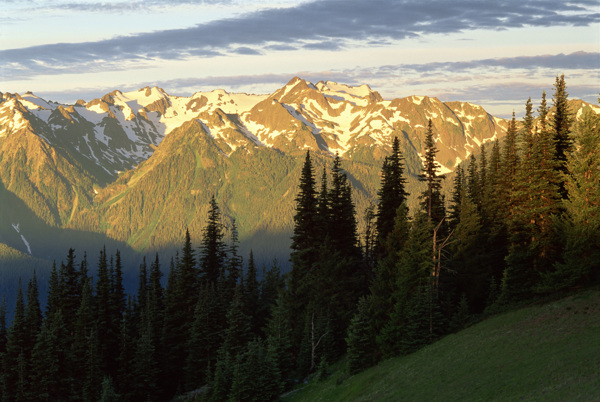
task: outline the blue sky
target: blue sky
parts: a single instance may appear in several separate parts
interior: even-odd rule
[[[100,2],[75,0],[33,1],[0,0],[0,92],[31,92],[48,99],[68,103],[81,99],[90,100],[115,89],[125,91],[156,85],[175,96],[221,88],[231,92],[270,93],[296,76],[315,82],[329,80],[352,85],[368,84],[386,99],[414,95],[436,96],[444,101],[461,100],[480,104],[492,114],[507,117],[515,110],[521,116],[527,98],[539,99],[544,89],[551,95],[556,74],[565,74],[570,97],[596,103],[600,89],[600,6],[596,0],[570,2],[562,0],[495,1],[473,0],[340,0],[303,1],[275,0],[257,1],[217,0],[133,1],[109,0]]]

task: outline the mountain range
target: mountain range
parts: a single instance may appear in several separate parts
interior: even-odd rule
[[[465,102],[444,102],[426,95],[387,100],[366,85],[353,87],[328,81],[314,84],[296,77],[280,89],[268,95],[233,94],[222,90],[196,93],[188,97],[173,96],[156,87],[127,92],[114,91],[98,99],[67,105],[45,100],[29,92],[23,95],[0,92],[0,266],[12,267],[48,266],[63,259],[70,246],[93,257],[104,244],[109,249],[119,249],[133,265],[143,255],[157,251],[173,253],[181,246],[185,229],[189,228],[194,244],[199,244],[211,196],[215,196],[228,227],[235,218],[244,254],[251,250],[265,260],[277,257],[284,265],[287,261],[299,173],[306,151],[311,150],[318,182],[324,167],[330,167],[333,155],[339,154],[354,188],[353,196],[360,226],[363,211],[376,197],[383,158],[390,153],[393,137],[398,136],[405,161],[412,207],[421,189],[418,182],[427,121],[432,119],[441,173],[451,173],[463,160],[481,151],[481,146],[504,137],[509,121],[489,114],[480,106]],[[570,104],[576,116],[585,108],[600,108],[574,99]]]

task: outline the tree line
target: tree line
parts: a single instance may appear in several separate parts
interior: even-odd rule
[[[103,248],[92,277],[85,254],[79,263],[72,248],[59,267],[52,267],[47,306],[42,314],[35,275],[27,285],[26,295],[19,289],[13,323],[7,327],[5,303],[0,309],[0,390],[3,400],[167,400],[180,395],[199,400],[272,400],[309,376],[326,377],[329,365],[345,356],[348,374],[353,374],[387,357],[405,354],[467,325],[474,317],[559,291],[596,283],[600,280],[600,161],[600,117],[589,112],[576,124],[569,111],[564,77],[557,77],[553,99],[555,113],[550,115],[545,94],[534,118],[532,100],[527,100],[524,121],[511,120],[504,143],[497,142],[456,170],[450,200],[443,199],[432,120],[426,130],[421,180],[424,188],[415,212],[407,208],[406,174],[398,138],[393,139],[392,152],[383,162],[378,200],[364,212],[365,230],[359,235],[351,186],[338,155],[316,180],[310,152],[306,153],[298,188],[291,249],[291,271],[283,276],[276,261],[259,276],[252,252],[245,263],[239,253],[235,220],[227,242],[219,208],[213,196],[200,246],[195,249],[187,231],[180,252],[168,262],[167,286],[162,287],[163,264],[158,256],[140,265],[138,292],[127,296],[122,284],[122,266],[119,252],[110,257]]]

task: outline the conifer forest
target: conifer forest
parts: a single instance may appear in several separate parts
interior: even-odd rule
[[[65,259],[55,263],[49,279],[47,301],[42,305],[35,275],[19,288],[14,313],[7,311],[6,299],[0,308],[0,400],[4,401],[138,401],[189,400],[210,401],[274,401],[310,376],[326,376],[330,364],[343,360],[350,375],[388,358],[408,354],[464,327],[478,317],[493,314],[548,295],[596,285],[600,282],[600,115],[591,112],[576,117],[569,112],[564,76],[557,77],[551,100],[544,93],[538,106],[527,100],[523,120],[511,119],[505,139],[484,145],[480,154],[470,156],[448,179],[439,172],[434,125],[427,127],[417,206],[409,208],[405,163],[397,137],[381,168],[378,196],[365,211],[357,211],[342,157],[336,156],[323,171],[316,171],[308,150],[296,189],[290,272],[284,272],[277,260],[259,267],[253,254],[241,256],[235,219],[226,228],[216,198],[211,199],[201,242],[193,245],[189,231],[181,235],[179,252],[173,258],[156,254],[140,263],[137,291],[125,291],[120,252],[111,255],[99,243],[100,258],[88,261],[85,250],[64,250]],[[450,197],[443,196],[442,181],[453,180]]]

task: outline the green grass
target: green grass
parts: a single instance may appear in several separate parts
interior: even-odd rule
[[[443,339],[410,355],[383,361],[377,366],[350,377],[340,368],[323,382],[312,382],[287,396],[285,401],[367,401],[538,400],[576,400],[581,401],[600,400],[600,290],[592,290],[543,305],[533,306],[489,318],[471,327]]]

